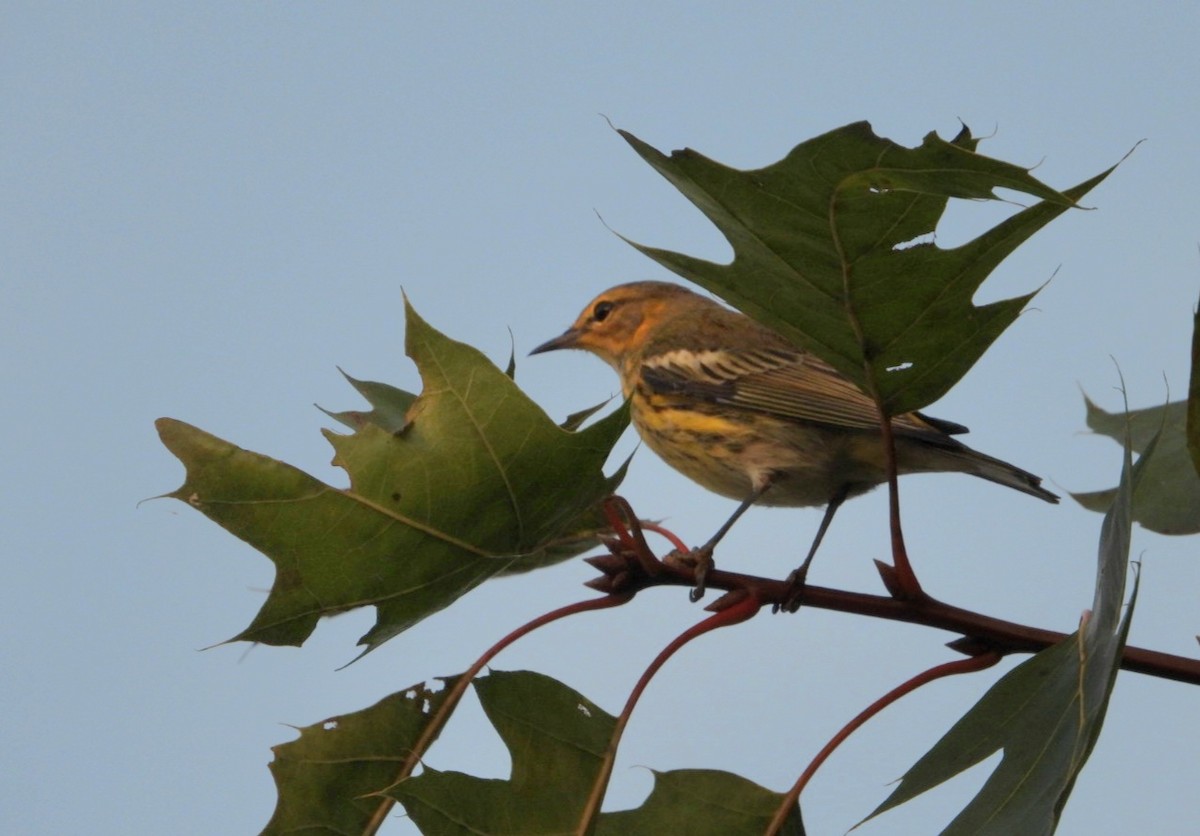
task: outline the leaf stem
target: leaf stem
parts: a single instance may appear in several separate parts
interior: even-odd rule
[[[834,751],[860,727],[887,707],[923,685],[947,676],[983,670],[998,663],[1003,656],[993,651],[986,651],[975,656],[938,665],[911,678],[873,702],[852,719],[828,741],[812,760],[783,799],[766,831],[764,836],[777,836],[795,807],[803,790],[816,772]]]
[[[607,789],[620,740],[634,708],[651,680],[669,658],[690,641],[713,630],[743,622],[756,615],[765,603],[751,593],[743,596],[739,596],[728,606],[724,607],[679,635],[664,648],[645,670],[633,688],[617,721],[599,771],[575,832],[576,836],[586,836],[592,831]]]
[[[881,433],[886,457],[886,472],[888,484],[889,508],[889,521],[893,561],[892,568],[895,574],[895,588],[888,591],[910,600],[919,600],[926,595],[922,588],[909,560],[902,530],[899,501],[898,470],[893,429],[890,419],[877,396],[876,401],[879,411]]]
[[[410,776],[424,754],[448,721],[467,688],[482,669],[498,654],[519,639],[539,628],[571,615],[622,605],[632,599],[634,592],[620,592],[578,602],[551,611],[530,621],[507,634],[488,649],[465,671],[459,675],[402,764],[399,772],[393,783],[379,792],[385,792]],[[384,798],[363,831],[363,836],[374,836],[396,803],[394,799]]]

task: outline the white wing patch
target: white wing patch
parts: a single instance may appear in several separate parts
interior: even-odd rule
[[[735,380],[746,375],[765,372],[802,362],[803,354],[777,349],[749,351],[701,350],[676,349],[645,359],[643,366],[650,369],[661,369],[670,373],[717,384]]]

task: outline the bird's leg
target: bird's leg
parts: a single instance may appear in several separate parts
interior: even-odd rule
[[[687,556],[688,561],[694,564],[694,576],[696,585],[689,594],[690,600],[694,603],[704,596],[707,575],[715,564],[712,556],[715,546],[728,532],[737,520],[770,488],[774,481],[773,477],[768,479],[738,506],[733,513],[705,544],[692,550]]]
[[[776,611],[781,608],[789,612],[794,612],[799,609],[801,595],[806,584],[806,578],[810,565],[837,510],[847,497],[850,489],[850,485],[843,485],[830,500],[826,508],[824,515],[809,551],[802,564],[788,576],[789,587],[782,606],[776,606]]]

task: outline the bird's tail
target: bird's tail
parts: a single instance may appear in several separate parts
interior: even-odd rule
[[[1042,478],[1004,461],[979,452],[963,445],[960,449],[946,452],[956,460],[957,470],[1018,490],[1054,504],[1059,503],[1060,497],[1042,487]]]

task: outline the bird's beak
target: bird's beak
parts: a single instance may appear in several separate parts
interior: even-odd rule
[[[581,333],[576,329],[569,329],[559,336],[545,342],[530,351],[530,356],[555,350],[578,347],[578,341]]]

